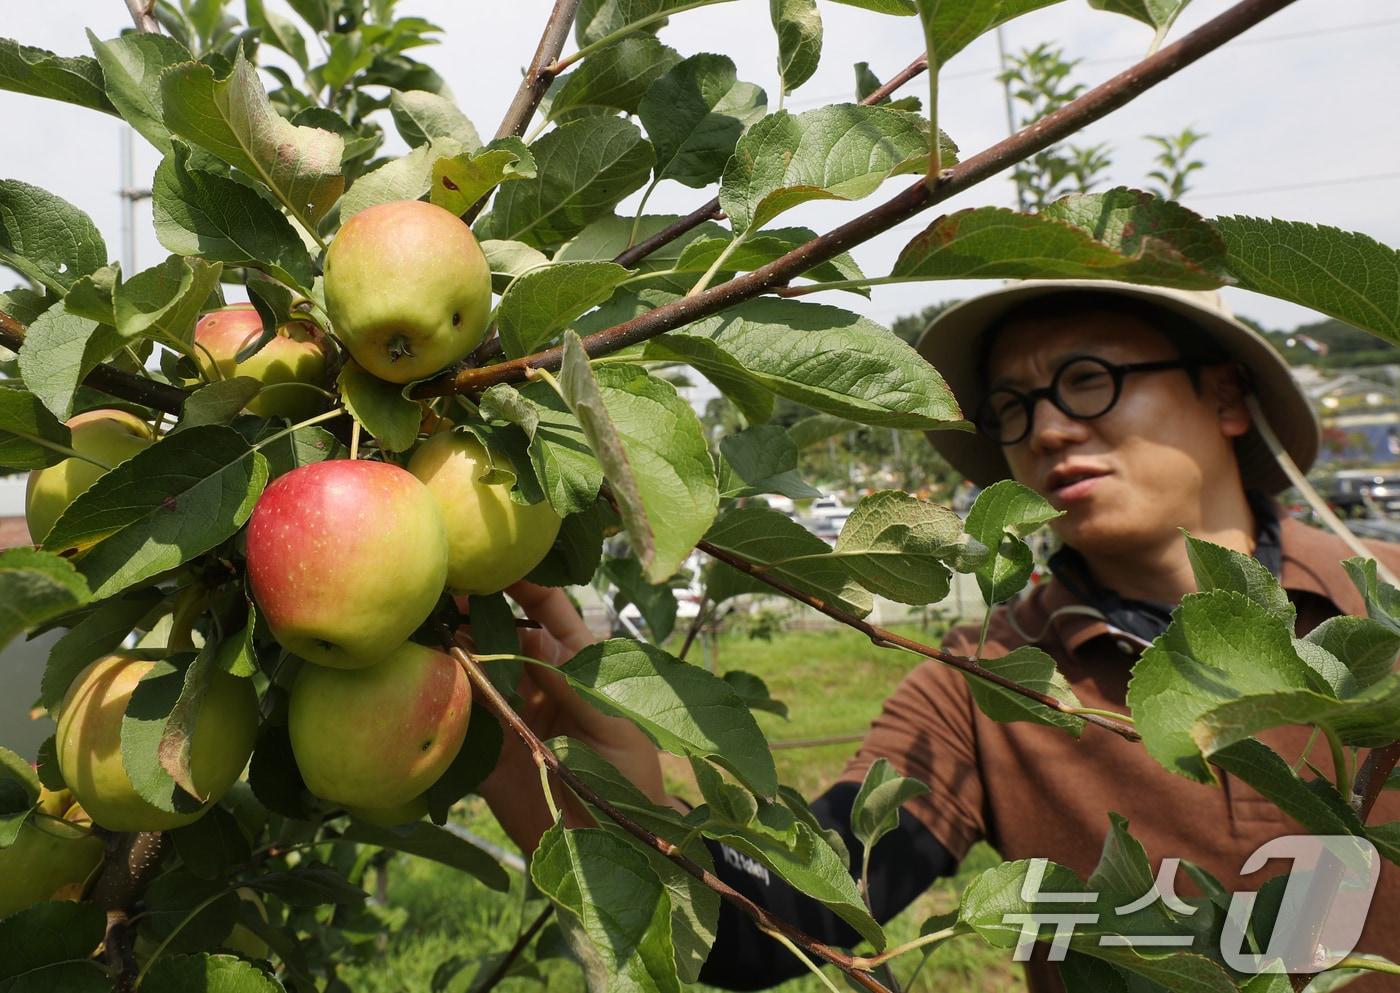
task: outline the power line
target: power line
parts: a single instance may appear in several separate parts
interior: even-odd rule
[[[1255,37],[1244,36],[1231,42],[1233,48],[1315,38],[1319,36],[1390,27],[1400,24],[1400,17],[1383,20],[1336,26],[1313,30]],[[1002,71],[996,67],[984,67],[940,74],[940,80],[947,81],[998,75]],[[1137,52],[1082,60],[1077,64],[1083,66],[1095,66],[1137,61],[1143,53]],[[805,97],[801,100],[790,102],[787,106],[791,109],[822,105],[851,96],[843,92],[827,94],[819,97]]]
[[[1226,191],[1210,192],[1198,194],[1190,193],[1189,197],[1193,200],[1264,193],[1268,193],[1378,181],[1393,179],[1400,179],[1400,171],[1372,174],[1333,178],[1266,187],[1256,187]]]

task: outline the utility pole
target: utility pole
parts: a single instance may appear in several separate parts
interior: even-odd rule
[[[121,183],[119,195],[123,201],[121,215],[122,254],[120,260],[123,276],[128,276],[137,271],[136,244],[136,204],[139,200],[150,199],[152,190],[135,186],[133,132],[129,126],[122,125],[120,133]]]
[[[999,25],[995,30],[1001,81],[1003,89],[1008,138],[1017,131],[1014,110],[1014,103],[1010,81],[1005,77],[1008,70],[1003,26]],[[1026,208],[1023,192],[1020,183],[1013,180],[1015,184],[1016,207],[1023,212]]]

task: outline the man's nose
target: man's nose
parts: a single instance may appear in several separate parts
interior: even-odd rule
[[[1079,441],[1087,437],[1088,429],[1086,422],[1066,415],[1047,397],[1037,397],[1031,411],[1031,430],[1025,442],[1035,451],[1048,451],[1057,449],[1065,444]]]

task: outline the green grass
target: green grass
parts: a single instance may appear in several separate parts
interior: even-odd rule
[[[763,678],[773,697],[788,704],[791,720],[761,713],[758,720],[771,742],[863,732],[888,695],[918,659],[905,653],[877,649],[855,631],[843,629],[783,632],[769,642],[726,633],[709,654],[697,643],[689,659],[700,666],[715,662],[718,672],[741,668]],[[342,966],[341,979],[356,993],[428,993],[439,964],[453,958],[473,960],[510,947],[521,925],[522,879],[513,879],[511,894],[496,894],[470,878],[426,861],[399,856],[390,864],[386,903],[407,912],[403,925],[389,936],[382,954],[367,962]],[[1021,971],[1004,950],[989,949],[976,937],[961,937],[937,947],[911,986],[906,981],[920,960],[917,952],[895,961],[894,970],[903,988],[911,993],[939,990],[987,993],[1025,990]],[[978,872],[1000,861],[990,848],[979,844],[969,855],[955,877],[939,881],[885,928],[892,946],[916,938],[924,919],[957,907],[958,893]],[[856,745],[845,744],[776,751],[780,779],[813,798],[837,777]],[[577,967],[558,958],[539,962],[540,979],[510,978],[496,988],[505,992],[547,989],[551,993],[584,993],[585,985]],[[510,845],[482,803],[473,800],[459,814],[473,832],[505,845]],[[668,759],[664,764],[668,788],[693,800],[696,795],[686,762]],[[825,985],[809,974],[775,988],[786,993],[827,993]],[[469,964],[445,989],[450,992],[468,990],[477,967]],[[936,643],[942,631],[907,627],[901,632]]]

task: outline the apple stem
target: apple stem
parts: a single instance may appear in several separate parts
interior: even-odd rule
[[[536,761],[538,769],[543,796],[554,822],[560,822],[560,812],[554,799],[549,778],[549,772],[548,767],[540,757],[536,756]]]
[[[337,406],[331,410],[291,425],[284,429],[253,445],[253,450],[257,451],[268,445],[297,430],[341,416],[346,412],[343,407]]]
[[[361,430],[361,425],[358,419],[353,419],[352,424],[350,450],[350,459],[354,460],[358,459],[358,453]]]

